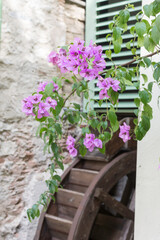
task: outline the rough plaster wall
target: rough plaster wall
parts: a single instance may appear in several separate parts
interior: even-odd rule
[[[31,207],[45,187],[42,183],[46,177],[44,170],[47,164],[47,159],[43,154],[43,142],[35,137],[35,132],[37,124],[31,117],[26,117],[21,111],[21,100],[25,97],[32,93],[33,89],[35,89],[40,81],[50,81],[53,75],[58,73],[56,69],[46,62],[46,58],[48,54],[52,49],[74,40],[77,31],[79,37],[84,38],[84,9],[75,5],[65,4],[63,0],[36,0],[32,1],[28,0],[4,0],[2,14],[2,29],[0,49],[0,204],[0,239],[5,240],[32,240],[36,229],[37,221],[34,221],[31,226],[26,217],[26,208]],[[64,85],[64,91],[69,92],[69,86]]]

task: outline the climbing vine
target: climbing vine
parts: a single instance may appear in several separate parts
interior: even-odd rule
[[[128,23],[130,16],[129,8],[134,8],[134,5],[129,4],[115,16],[109,26],[112,33],[106,36],[106,41],[108,41],[108,49],[105,53],[107,59],[113,63],[112,67],[106,70],[106,64],[101,46],[97,46],[91,41],[88,47],[84,41],[76,38],[69,46],[59,48],[57,52],[52,51],[48,57],[48,61],[59,68],[62,74],[62,78],[54,77],[49,83],[45,82],[40,83],[37,90],[30,96],[23,100],[23,111],[27,116],[32,115],[40,124],[37,130],[37,135],[44,140],[44,151],[52,152],[51,162],[47,170],[50,172],[50,179],[46,180],[46,184],[48,188],[40,197],[38,202],[34,204],[31,208],[27,210],[28,217],[30,221],[36,217],[39,217],[40,213],[39,206],[42,205],[46,208],[51,198],[55,201],[54,195],[58,190],[59,183],[61,180],[60,176],[56,173],[56,166],[59,166],[63,171],[63,152],[59,142],[63,134],[62,130],[64,122],[79,126],[83,123],[86,127],[82,127],[82,136],[78,142],[72,136],[68,136],[66,144],[66,148],[72,157],[76,157],[78,153],[84,156],[87,150],[91,152],[97,147],[101,153],[105,153],[105,144],[112,139],[113,133],[120,129],[119,136],[125,142],[130,140],[132,136],[135,140],[142,140],[150,128],[150,121],[152,118],[152,108],[150,104],[152,97],[152,88],[154,84],[160,85],[160,62],[154,62],[151,57],[160,53],[160,47],[159,43],[160,39],[160,0],[154,0],[151,4],[143,6],[143,10],[136,15],[137,23],[128,30]],[[119,94],[125,91],[127,86],[132,86],[133,84],[139,92],[138,98],[134,99],[136,107],[134,120],[135,128],[131,129],[125,122],[120,127],[117,117],[117,113]],[[103,102],[109,103],[109,107],[106,108],[106,112],[100,115],[88,106],[95,99],[90,99],[89,92],[89,82],[95,79],[98,79],[97,86],[100,90],[98,103],[100,107]],[[123,40],[123,33],[130,30],[130,34],[134,37],[130,41],[126,43],[126,48],[132,52],[133,58],[131,61],[121,65],[115,65],[112,55],[120,53]],[[75,94],[79,97],[83,96],[87,101],[85,108],[87,111],[83,112],[80,105],[73,102],[67,107],[66,104],[70,97]],[[140,74],[139,69],[141,67],[145,69],[150,67],[153,71],[153,81],[148,81],[147,74],[141,74],[143,81],[140,89],[140,81],[133,81],[134,77],[138,79]],[[68,83],[72,85],[72,92],[65,98],[61,93],[62,83]],[[137,51],[138,47],[143,47],[150,53],[145,56],[138,56]],[[64,78],[64,73],[68,73],[72,74],[71,80]],[[99,132],[96,137],[90,130],[95,129]],[[130,67],[132,63],[136,63],[136,67]],[[113,51],[109,46],[114,45]],[[142,18],[138,17],[142,15]]]

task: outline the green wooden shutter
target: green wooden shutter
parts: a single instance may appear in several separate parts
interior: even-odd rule
[[[108,49],[106,39],[106,35],[111,32],[108,26],[111,21],[116,14],[118,14],[121,9],[124,9],[126,4],[134,4],[135,8],[133,9],[129,9],[131,16],[128,23],[128,29],[135,25],[136,19],[136,14],[142,10],[142,0],[125,0],[121,1],[117,0],[86,0],[86,21],[85,36],[86,44],[90,44],[89,43],[91,39],[98,45],[102,45],[104,52]],[[120,95],[119,100],[118,111],[121,113],[132,113],[136,108],[134,103],[134,99],[138,96],[136,88],[132,86],[128,86],[125,92]],[[131,40],[132,36],[128,30],[127,32],[123,34],[123,38],[122,51],[118,54],[113,54],[113,59],[116,65],[119,65],[125,63],[133,58],[131,51],[126,48],[125,43]],[[91,104],[90,107],[95,110],[102,112],[106,111],[106,103],[104,102],[101,107],[96,103],[96,99],[99,99],[99,88],[96,86],[97,80],[89,82],[90,88],[90,99],[94,99]],[[107,68],[111,67],[112,64],[108,59]],[[136,54],[140,54],[140,50],[138,50]],[[84,106],[86,105],[86,101],[84,98]],[[135,78],[134,81],[138,81]],[[86,111],[85,107],[83,111]],[[135,64],[131,66],[136,66]],[[110,47],[113,49],[113,46]]]

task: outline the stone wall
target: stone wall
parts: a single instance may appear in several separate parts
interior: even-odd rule
[[[34,235],[37,224],[37,220],[30,224],[26,216],[26,209],[30,207],[37,200],[40,193],[44,191],[45,187],[42,183],[46,176],[44,172],[48,161],[47,157],[43,155],[43,142],[35,137],[35,133],[37,124],[31,117],[26,117],[21,111],[21,100],[32,93],[37,87],[38,83],[42,81],[50,81],[53,75],[59,74],[56,69],[47,62],[47,56],[51,50],[56,48],[56,46],[63,45],[73,41],[74,37],[84,38],[84,19],[85,13],[84,8],[70,3],[66,3],[62,0],[36,0],[32,1],[28,0],[3,0],[2,17],[2,28],[0,50],[0,203],[0,239],[5,240],[32,240]],[[66,94],[69,92],[70,86],[65,84],[63,89]],[[82,101],[78,98],[77,101]]]

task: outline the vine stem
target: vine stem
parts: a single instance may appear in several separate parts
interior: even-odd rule
[[[67,100],[74,94],[77,89],[74,89],[65,99],[63,104],[63,108],[64,107]]]
[[[117,66],[115,66],[116,70],[118,67],[122,67],[127,66],[137,61],[137,59],[134,59],[130,61],[121,65]],[[140,57],[138,60],[140,60],[147,57],[151,57],[159,53],[160,53],[160,49],[159,51],[156,51],[150,54]],[[108,70],[105,70],[100,73],[101,74],[106,73]]]
[[[67,100],[75,93],[77,89],[74,89],[65,99],[63,104],[63,108],[64,107]],[[87,82],[89,82],[88,79]]]

